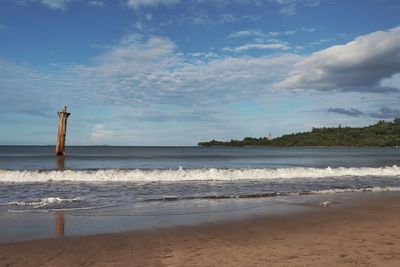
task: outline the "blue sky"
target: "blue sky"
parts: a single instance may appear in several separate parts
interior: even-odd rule
[[[246,136],[278,136],[286,133],[306,131],[313,127],[345,125],[364,126],[381,119],[390,120],[400,116],[400,2],[395,0],[101,0],[0,0],[0,144],[55,144],[58,111],[66,104],[72,114],[69,119],[67,145],[195,145],[199,141],[215,139],[241,139]]]

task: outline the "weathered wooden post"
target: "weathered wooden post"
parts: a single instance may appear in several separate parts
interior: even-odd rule
[[[63,156],[64,155],[65,143],[66,134],[67,122],[67,118],[69,117],[70,113],[67,113],[67,108],[68,107],[64,106],[63,110],[59,112],[58,113],[59,119],[58,128],[57,143],[55,153],[55,155],[59,156]]]

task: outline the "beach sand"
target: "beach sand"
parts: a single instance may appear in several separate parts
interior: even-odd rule
[[[379,194],[348,205],[331,205],[327,207],[315,207],[314,211],[291,215],[258,216],[229,222],[210,223],[194,226],[186,226],[122,233],[28,241],[0,245],[0,266],[325,266],[400,266],[400,198],[398,194]]]

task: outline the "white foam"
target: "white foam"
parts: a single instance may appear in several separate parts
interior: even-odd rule
[[[73,202],[79,199],[77,198],[71,199],[67,198],[55,197],[48,197],[46,198],[40,199],[33,201],[17,201],[6,203],[8,205],[27,206],[32,206],[36,208],[39,207],[41,207],[53,204],[59,204],[65,202]]]
[[[367,187],[363,188],[351,188],[335,189],[319,190],[315,191],[311,191],[310,193],[315,194],[326,194],[345,193],[365,192],[383,192],[400,191],[400,187]]]
[[[331,205],[333,203],[330,201],[324,201],[320,203],[320,206],[323,207],[327,207]]]
[[[303,167],[270,169],[187,169],[161,170],[156,169],[152,170],[114,170],[80,171],[76,170],[54,171],[24,171],[0,170],[0,182],[36,182],[59,181],[76,181],[99,182],[129,181],[134,182],[171,181],[199,181],[210,180],[218,181],[247,180],[252,179],[256,180],[277,179],[310,178],[343,177],[347,176],[356,177],[372,176],[385,177],[400,177],[400,168],[396,166],[373,168],[368,167],[356,168],[347,168],[343,167],[333,168],[307,168]]]

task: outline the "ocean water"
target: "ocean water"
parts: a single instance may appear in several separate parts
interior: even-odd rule
[[[175,213],[200,212],[211,210],[223,202],[235,201],[244,203],[250,199],[319,194],[335,194],[347,192],[361,192],[400,191],[400,149],[396,148],[283,148],[157,147],[68,147],[66,157],[53,157],[53,147],[20,147],[2,146],[0,150],[0,212],[56,212],[61,211],[68,214],[80,214],[94,212],[98,214],[106,214],[111,211],[123,215],[153,214],[161,211]],[[186,209],[181,209],[183,202]]]
[[[56,237],[62,235],[81,235],[134,230],[242,218],[246,216],[297,212],[309,208],[311,203],[315,209],[322,203],[339,203],[345,198],[354,197],[353,191],[365,196],[379,192],[400,192],[400,148],[303,148],[163,147],[68,147],[66,157],[53,156],[54,147],[0,146],[0,243],[31,239]]]

